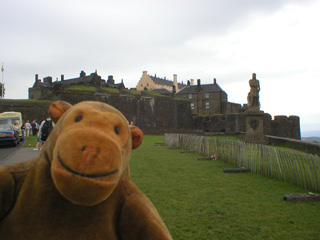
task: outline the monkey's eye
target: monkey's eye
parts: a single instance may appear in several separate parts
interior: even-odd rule
[[[82,115],[77,115],[75,118],[75,122],[78,122],[82,120]]]
[[[119,135],[120,131],[119,133],[119,129],[116,125],[114,128],[115,133],[118,135]]]

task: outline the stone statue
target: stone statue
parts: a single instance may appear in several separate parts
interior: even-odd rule
[[[248,96],[247,98],[249,110],[255,110],[259,111],[260,107],[259,97],[259,93],[260,89],[259,80],[256,79],[256,74],[254,73],[252,74],[252,78],[250,81],[249,79],[250,91],[248,94]]]

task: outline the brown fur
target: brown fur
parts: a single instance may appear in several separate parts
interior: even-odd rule
[[[120,112],[107,104],[96,102],[82,102],[72,107],[67,103],[59,101],[51,105],[49,112],[56,124],[38,158],[22,163],[10,166],[0,167],[0,239],[24,240],[33,239],[81,239],[102,239],[106,240],[125,239],[131,240],[156,239],[172,239],[158,212],[149,200],[130,180],[128,163],[131,155],[131,150],[137,147],[141,144],[143,136],[141,130],[135,127],[129,127],[126,119]]]

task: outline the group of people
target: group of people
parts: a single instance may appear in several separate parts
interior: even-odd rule
[[[21,129],[23,140],[24,142],[25,140],[25,138],[31,136],[31,135],[33,136],[37,135],[39,128],[40,125],[36,122],[36,118],[35,120],[33,120],[31,124],[29,120],[27,120],[22,122]],[[18,127],[18,122],[15,122],[14,126],[13,126],[15,130],[19,130]]]
[[[38,123],[36,119],[34,119],[30,124],[30,121],[28,120],[22,122],[21,129],[23,140],[24,143],[26,137],[33,136],[37,136],[37,142],[36,146],[33,150],[41,150],[42,146],[46,140],[49,134],[54,126],[54,124],[50,118],[40,120],[40,124]],[[19,129],[18,122],[14,122],[13,128],[17,131],[19,131]]]

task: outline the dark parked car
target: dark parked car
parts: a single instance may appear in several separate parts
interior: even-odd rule
[[[19,132],[15,131],[13,127],[11,126],[4,125],[0,125],[0,144],[14,144],[14,146],[16,146],[18,145],[20,140],[19,136]]]

